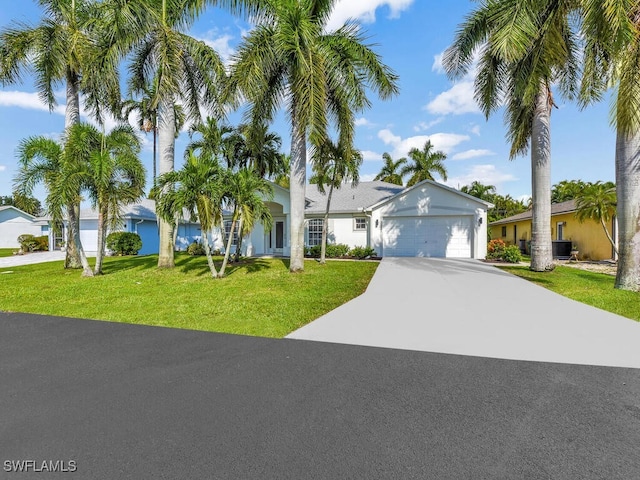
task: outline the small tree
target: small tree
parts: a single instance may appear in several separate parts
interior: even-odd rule
[[[615,215],[617,203],[615,186],[598,181],[598,182],[589,185],[580,192],[576,198],[576,211],[575,216],[581,223],[588,219],[592,220],[599,221],[617,256],[618,252],[617,246],[606,226],[606,222],[610,222]]]

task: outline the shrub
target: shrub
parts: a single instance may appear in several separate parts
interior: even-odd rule
[[[512,263],[517,263],[521,261],[522,257],[520,249],[515,245],[510,245],[505,248],[502,254],[502,259],[507,262]]]
[[[30,252],[34,251],[37,247],[37,243],[34,235],[28,234],[21,234],[17,239],[20,244],[21,248],[23,252]]]
[[[37,244],[36,250],[39,251],[48,251],[49,249],[49,237],[46,235],[42,235],[44,236],[39,236],[34,238],[34,239]]]
[[[489,242],[487,249],[487,258],[493,259],[494,258],[501,258],[506,247],[506,245],[504,241],[500,239],[494,239]]]
[[[138,251],[142,248],[142,242],[140,237],[138,234],[130,232],[114,232],[107,235],[106,244],[107,248],[117,255],[137,255]]]
[[[349,246],[345,244],[327,244],[325,253],[327,258],[338,258],[346,256],[349,252]],[[305,248],[305,255],[315,258],[319,258],[321,254],[321,245],[319,244],[314,246]]]
[[[189,255],[196,256],[202,256],[206,254],[203,244],[199,242],[198,242],[193,241],[187,248],[187,252]]]
[[[365,247],[357,246],[349,251],[349,255],[353,257],[358,259],[362,259],[373,256],[376,256],[376,251],[371,247]]]
[[[519,247],[515,245],[507,245],[502,239],[494,239],[489,242],[487,250],[487,258],[492,259],[497,259],[512,263],[517,263],[522,260],[522,256]]]

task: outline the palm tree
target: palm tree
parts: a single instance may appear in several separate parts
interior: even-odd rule
[[[576,211],[575,216],[581,223],[588,219],[592,220],[599,221],[617,256],[618,252],[616,244],[607,228],[606,223],[611,221],[616,216],[616,191],[615,186],[613,186],[599,181],[589,185],[579,193],[576,199]]]
[[[35,186],[40,183],[44,184],[47,191],[46,206],[53,223],[61,222],[65,212],[67,216],[68,226],[67,245],[74,244],[77,250],[84,276],[94,276],[90,267],[80,240],[79,221],[79,210],[81,190],[85,184],[87,170],[87,166],[79,153],[83,151],[83,144],[73,137],[66,135],[63,144],[59,144],[52,140],[45,137],[29,137],[21,142],[18,149],[20,169],[14,181],[14,189],[21,195],[31,195]],[[65,268],[77,268],[70,261],[70,256],[68,251],[65,258]],[[70,133],[77,124],[70,127]]]
[[[228,136],[233,133],[234,129],[229,124],[221,123],[212,117],[208,117],[202,122],[194,123],[190,128],[188,133],[191,140],[186,148],[185,155],[187,156],[193,153],[199,155],[207,155],[213,158],[218,158],[222,156],[224,152],[225,141]],[[199,136],[194,138],[197,134]]]
[[[435,180],[432,172],[437,173],[443,180],[447,181],[447,172],[443,162],[446,158],[446,154],[440,151],[434,151],[434,147],[428,139],[422,150],[413,147],[408,154],[409,158],[413,161],[413,164],[408,164],[403,167],[401,171],[401,176],[411,175],[407,183],[408,188],[424,180]]]
[[[403,184],[403,177],[400,171],[407,161],[404,157],[396,161],[393,160],[389,153],[385,152],[382,156],[384,164],[381,170],[374,179],[402,186]]]
[[[460,190],[464,193],[466,193],[480,199],[484,200],[489,201],[493,198],[496,193],[496,188],[492,185],[485,185],[477,181],[473,181],[470,186],[463,186]]]
[[[323,221],[321,237],[321,250],[320,263],[325,265],[326,261],[327,228],[330,206],[333,190],[340,188],[343,183],[350,181],[353,188],[358,185],[359,179],[359,169],[362,163],[363,159],[361,152],[357,150],[338,145],[329,141],[314,150],[313,167],[314,175],[310,178],[310,183],[316,184],[319,191],[325,195],[325,186],[329,186],[329,191],[327,197],[327,202]]]
[[[475,80],[475,98],[487,118],[497,109],[504,105],[512,158],[527,151],[531,142],[532,193],[533,201],[532,227],[531,269],[537,271],[553,270],[551,236],[550,115],[554,102],[551,92],[552,83],[557,82],[562,92],[570,97],[575,93],[578,69],[576,33],[568,18],[576,6],[575,0],[558,0],[552,4],[546,0],[529,0],[526,8],[522,8],[522,3],[510,0],[497,0],[482,3],[463,23],[457,33],[453,44],[445,52],[443,63],[450,76],[456,78],[466,74],[473,64],[476,51],[481,52]]]
[[[638,226],[640,222],[640,183],[639,179],[640,163],[640,70],[638,62],[640,58],[640,34],[638,30],[638,7],[636,2],[617,0],[602,2],[591,0],[582,0],[585,47],[585,79],[582,86],[583,103],[587,103],[594,95],[597,99],[612,84],[615,88],[612,107],[612,121],[617,131],[615,160],[618,228],[618,261],[615,288],[636,291],[640,291],[640,257],[637,253],[640,237]]]
[[[553,185],[551,193],[551,203],[559,203],[573,199],[577,197],[583,189],[587,187],[586,183],[579,179],[577,180],[563,180],[554,185]]]
[[[84,142],[83,148],[87,155],[88,171],[87,186],[93,206],[98,212],[98,231],[96,261],[93,274],[102,274],[102,267],[106,246],[107,228],[115,229],[121,220],[121,207],[138,201],[144,195],[145,178],[146,172],[139,158],[140,142],[132,128],[128,125],[118,126],[106,135],[91,125],[80,123],[70,129],[69,138],[70,142],[80,144]]]
[[[267,177],[276,176],[282,173],[285,169],[284,158],[280,151],[282,144],[282,140],[280,136],[274,132],[269,132],[267,123],[260,125],[240,125],[239,128],[243,135],[245,140],[246,155],[249,167],[253,169],[260,177]]]
[[[250,125],[261,125],[272,121],[281,104],[285,102],[292,133],[290,187],[291,210],[290,223],[291,256],[290,272],[304,271],[304,218],[307,148],[307,139],[314,145],[321,145],[327,137],[329,121],[333,119],[345,145],[353,144],[355,113],[370,105],[365,92],[369,87],[382,98],[387,98],[397,93],[397,76],[381,62],[380,58],[365,42],[365,36],[356,24],[349,23],[332,32],[326,32],[326,26],[337,0],[265,0],[258,24],[244,39],[233,59],[229,91],[234,95],[240,91],[250,106],[247,115]]]
[[[239,255],[240,239],[250,233],[258,221],[264,225],[266,232],[272,228],[272,219],[270,211],[265,204],[265,199],[270,200],[273,195],[273,189],[270,183],[258,175],[250,168],[243,168],[235,172],[230,173],[226,179],[225,194],[227,202],[232,208],[231,228],[227,240],[223,262],[217,277],[223,277],[229,258],[234,233],[238,228],[238,243],[235,255]]]
[[[80,93],[84,94],[85,102],[97,116],[101,116],[101,107],[107,98],[118,97],[116,59],[102,36],[102,41],[97,41],[95,18],[99,15],[97,3],[87,0],[39,0],[45,14],[39,25],[16,23],[0,32],[0,84],[5,85],[19,81],[22,73],[28,69],[35,75],[35,81],[40,97],[52,111],[56,104],[54,90],[60,82],[66,85],[65,131],[80,120]],[[66,264],[74,268],[82,266],[79,251],[73,238],[68,238]],[[67,212],[69,218],[79,219],[79,209],[74,212]]]
[[[172,223],[175,219],[180,217],[185,209],[189,213],[191,221],[199,221],[202,234],[201,238],[212,278],[217,278],[218,274],[213,259],[209,239],[213,227],[222,225],[222,203],[225,186],[227,182],[225,173],[220,167],[215,158],[208,154],[197,155],[191,151],[187,156],[181,170],[168,172],[159,176],[156,187],[152,190],[152,195],[156,200],[156,213],[166,221]]]
[[[147,21],[134,45],[129,68],[130,77],[129,86],[132,93],[140,93],[155,80],[155,91],[149,107],[157,110],[157,120],[159,151],[159,173],[163,174],[173,170],[174,164],[176,131],[175,106],[178,100],[184,105],[186,116],[195,121],[200,120],[200,106],[222,113],[218,92],[221,81],[226,77],[224,65],[217,53],[203,42],[196,40],[185,33],[208,3],[240,8],[241,1],[225,1],[187,0],[176,2],[164,1],[143,2]],[[174,253],[172,224],[160,219],[159,231],[160,241],[158,267],[174,267]]]

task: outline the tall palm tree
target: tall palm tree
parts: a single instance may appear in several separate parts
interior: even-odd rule
[[[150,107],[157,110],[157,120],[159,151],[159,173],[163,174],[173,170],[174,166],[176,130],[175,105],[179,102],[183,104],[187,118],[196,121],[201,120],[200,107],[204,106],[222,115],[222,110],[219,100],[219,87],[226,74],[224,65],[217,53],[203,42],[197,40],[185,33],[208,3],[237,9],[252,2],[191,0],[176,1],[164,0],[160,1],[142,1],[146,11],[147,21],[134,44],[129,67],[130,79],[129,83],[130,91],[135,93],[144,91],[145,87],[155,80],[155,90]],[[160,239],[158,266],[168,268],[174,267],[174,252],[172,224],[160,219],[159,231]]]
[[[45,14],[38,26],[18,22],[0,31],[0,84],[5,85],[19,81],[23,72],[28,69],[33,73],[40,98],[53,110],[57,103],[54,92],[56,86],[63,82],[66,88],[65,131],[80,120],[80,93],[84,94],[86,104],[97,116],[101,116],[101,108],[106,99],[117,97],[117,63],[112,51],[104,41],[106,37],[96,35],[96,26],[100,23],[93,20],[99,15],[98,4],[89,0],[39,0]],[[77,246],[73,238],[68,238],[66,264],[76,268],[81,267],[81,260]],[[67,212],[69,218],[79,219],[79,209],[74,212]]]
[[[191,140],[187,146],[185,152],[187,156],[193,153],[197,155],[207,155],[214,158],[219,158],[223,156],[225,139],[235,131],[230,125],[220,122],[214,118],[209,116],[203,121],[195,123],[191,126],[188,133]]]
[[[358,186],[359,178],[359,169],[362,163],[363,159],[361,152],[357,150],[345,147],[336,143],[329,141],[315,149],[312,168],[315,174],[311,177],[310,183],[317,185],[318,190],[325,195],[325,186],[329,186],[329,191],[327,195],[327,200],[321,235],[321,247],[320,264],[326,264],[326,252],[328,220],[332,195],[334,189],[339,189],[344,182],[351,182],[352,187]]]
[[[215,158],[207,153],[200,155],[190,152],[185,159],[185,163],[180,170],[167,172],[160,176],[153,190],[153,195],[156,200],[156,212],[162,218],[171,223],[182,215],[183,209],[188,212],[192,221],[199,221],[202,234],[201,238],[212,278],[218,278],[218,272],[213,261],[209,239],[212,229],[217,226],[222,227],[222,204],[227,175],[220,167]]]
[[[241,125],[240,128],[245,139],[245,144],[248,162],[248,166],[254,170],[260,177],[268,177],[275,176],[281,173],[285,170],[284,159],[280,151],[282,144],[282,140],[280,136],[274,132],[268,131],[268,124],[260,125]]]
[[[395,162],[389,153],[385,152],[382,156],[384,164],[381,170],[374,179],[402,186],[403,184],[403,177],[400,171],[407,161],[405,157],[399,159]]]
[[[269,208],[265,205],[265,200],[270,200],[273,195],[273,188],[267,180],[259,176],[251,168],[243,168],[228,175],[226,180],[225,193],[227,204],[232,207],[231,227],[227,240],[223,262],[217,277],[223,278],[230,254],[234,232],[238,229],[238,241],[252,231],[258,221],[264,225],[266,232],[272,228],[272,218]],[[236,250],[237,255],[240,250]]]
[[[413,163],[409,163],[402,168],[401,172],[401,176],[412,175],[407,182],[407,187],[412,186],[424,180],[435,180],[433,173],[437,173],[443,180],[447,181],[447,171],[443,162],[446,158],[446,154],[440,151],[434,151],[434,148],[430,140],[427,140],[422,150],[413,147],[408,154]]]
[[[613,0],[606,2],[591,0],[582,0],[585,47],[585,79],[582,92],[585,103],[594,95],[597,99],[611,84],[616,88],[612,104],[612,120],[617,132],[615,159],[618,230],[618,261],[615,288],[640,291],[640,256],[637,249],[640,244],[640,209],[640,141],[640,34],[638,30],[640,11],[637,2],[626,0]]]
[[[617,256],[618,254],[618,249],[607,227],[606,223],[611,221],[616,216],[616,207],[617,203],[615,186],[613,187],[605,183],[599,181],[589,185],[580,192],[576,198],[576,211],[575,216],[581,222],[588,220],[592,220],[599,221]]]
[[[102,274],[102,266],[105,253],[107,232],[108,228],[115,229],[121,220],[121,207],[135,202],[143,197],[146,172],[139,158],[140,142],[132,128],[128,125],[120,126],[105,134],[89,124],[79,123],[69,130],[69,141],[73,144],[79,144],[88,155],[86,159],[88,166],[86,185],[94,208],[98,210],[98,231],[96,261],[93,274]]]
[[[531,155],[533,211],[532,218],[531,270],[544,271],[553,269],[551,237],[550,126],[551,110],[554,104],[550,88],[555,81],[563,93],[569,97],[575,93],[578,73],[577,36],[568,17],[576,8],[576,0],[529,0],[522,2],[511,0],[497,0],[489,2],[482,2],[460,27],[453,43],[445,52],[443,63],[450,76],[454,79],[466,74],[474,63],[474,55],[479,48],[480,55],[475,82],[475,98],[487,118],[497,109],[504,105],[512,158],[529,150]]]
[[[349,23],[332,32],[327,32],[326,26],[337,0],[264,0],[262,14],[256,27],[244,39],[233,59],[229,91],[234,94],[240,91],[249,104],[248,118],[251,125],[269,123],[284,101],[292,133],[291,152],[290,193],[291,205],[290,228],[291,253],[290,272],[304,271],[304,218],[307,148],[308,139],[314,145],[320,145],[327,137],[330,120],[334,120],[345,144],[353,145],[355,113],[370,105],[365,92],[369,87],[382,98],[388,98],[398,92],[396,76],[365,41],[365,36],[356,24]]]

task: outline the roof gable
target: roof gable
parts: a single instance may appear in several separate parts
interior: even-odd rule
[[[551,216],[575,212],[576,210],[576,203],[574,199],[563,202],[556,203],[551,205]],[[512,216],[495,221],[490,223],[490,225],[497,225],[532,219],[532,210],[530,209],[526,211]]]

